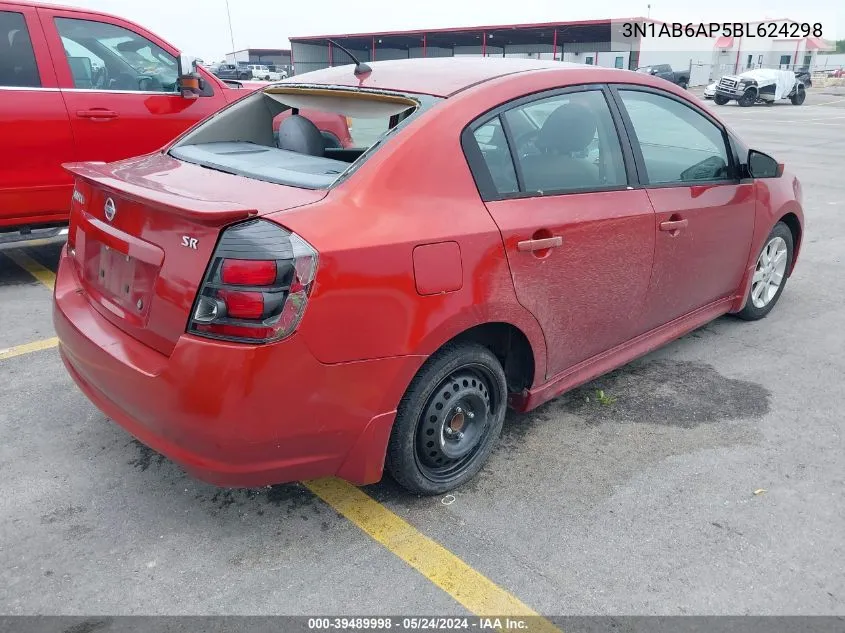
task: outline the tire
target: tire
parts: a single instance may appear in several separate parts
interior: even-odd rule
[[[722,95],[716,94],[713,98],[715,104],[720,106],[724,105],[728,103],[730,99]]]
[[[806,98],[806,92],[803,86],[799,85],[797,89],[795,94],[790,97],[791,104],[798,106],[803,104]]]
[[[759,320],[766,316],[773,308],[784,290],[793,259],[793,238],[790,229],[782,222],[778,222],[767,237],[757,259],[754,276],[743,309],[735,315],[744,320]],[[780,279],[774,292],[770,282],[777,279],[778,274]],[[777,254],[781,251],[781,247],[785,247],[785,253],[780,260]],[[772,256],[776,261],[769,265]],[[753,281],[759,276],[759,281]],[[773,272],[767,273],[768,269]]]
[[[682,80],[679,84],[678,84],[681,89],[686,90],[688,89],[688,84],[686,81]]]
[[[749,88],[744,92],[743,96],[738,99],[738,105],[741,107],[748,107],[753,106],[755,102],[757,97],[757,93],[753,88]]]
[[[500,434],[507,405],[507,390],[504,372],[500,362],[486,347],[473,343],[453,343],[445,346],[429,358],[412,381],[400,403],[387,448],[386,468],[398,483],[411,492],[423,495],[436,495],[455,489],[473,478],[487,460]]]

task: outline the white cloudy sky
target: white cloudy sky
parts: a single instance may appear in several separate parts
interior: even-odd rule
[[[423,0],[409,3],[398,0],[229,0],[236,48],[257,47],[287,47],[287,36],[297,36],[409,29],[646,16],[648,0],[594,0],[587,2],[568,0],[495,0],[484,2],[469,0]],[[181,49],[184,54],[199,56],[208,61],[221,59],[231,48],[226,12],[226,0],[61,0],[58,4],[80,6],[123,16],[143,25]],[[823,22],[825,39],[845,38],[845,0],[657,0],[651,2],[651,17],[666,21],[743,21],[788,17],[798,21]]]

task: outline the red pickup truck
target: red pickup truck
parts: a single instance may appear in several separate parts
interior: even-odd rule
[[[0,0],[0,199],[0,232],[60,225],[67,222],[72,190],[72,178],[62,167],[63,163],[81,161],[113,161],[155,151],[202,119],[252,91],[253,86],[231,87],[201,67],[195,68],[202,80],[198,98],[184,98],[179,89],[179,78],[182,73],[179,50],[141,26],[121,18],[97,12],[15,0]],[[344,117],[302,112],[324,131],[324,136],[346,139],[350,138]]]

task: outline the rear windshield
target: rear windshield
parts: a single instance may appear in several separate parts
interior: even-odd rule
[[[339,87],[309,86],[281,84],[269,87],[239,101],[189,132],[170,149],[170,155],[180,160],[224,172],[280,184],[315,189],[330,187],[366,160],[388,137],[439,99],[429,96]]]

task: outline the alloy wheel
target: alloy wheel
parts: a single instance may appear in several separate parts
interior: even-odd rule
[[[782,237],[774,236],[762,250],[758,258],[752,282],[751,297],[752,303],[757,308],[762,308],[769,304],[776,295],[785,277],[787,261],[787,244]]]

